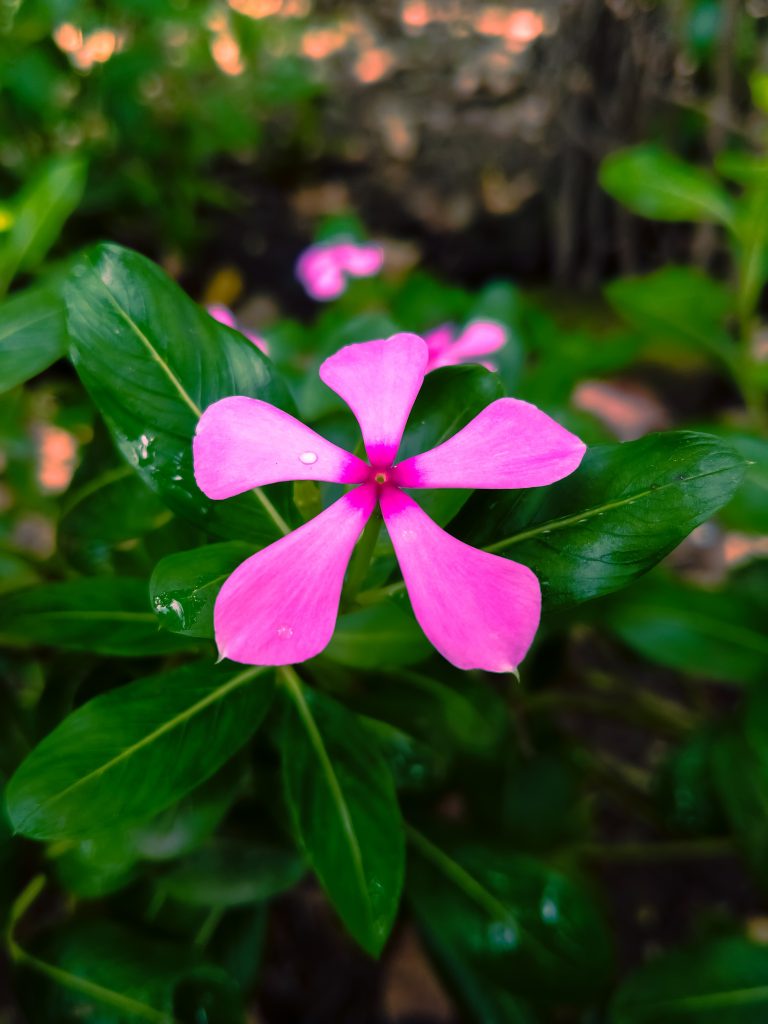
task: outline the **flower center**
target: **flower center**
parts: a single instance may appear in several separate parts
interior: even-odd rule
[[[388,478],[386,471],[377,471],[374,476],[374,481],[378,484],[382,485],[386,483]]]

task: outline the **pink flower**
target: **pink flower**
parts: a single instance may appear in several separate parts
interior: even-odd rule
[[[376,275],[382,267],[384,258],[381,247],[372,243],[358,243],[347,240],[338,240],[314,244],[304,251],[297,261],[296,270],[297,277],[309,295],[317,301],[326,301],[338,298],[347,288],[347,277],[367,277]]]
[[[455,328],[449,324],[445,324],[429,332],[424,336],[429,352],[427,372],[445,366],[476,362],[493,371],[498,368],[491,362],[477,358],[500,350],[507,343],[507,331],[502,325],[493,321],[478,320],[471,323],[457,337]]]
[[[269,349],[267,341],[260,336],[252,332],[242,329],[232,311],[226,306],[219,304],[207,306],[207,311],[214,319],[228,327],[236,330],[242,334],[247,338],[264,354],[269,356]]]
[[[194,441],[194,466],[197,485],[211,499],[225,499],[258,486],[293,480],[329,481],[357,486],[309,522],[247,559],[231,574],[218,595],[213,616],[216,638],[221,656],[245,664],[276,665],[300,662],[321,653],[333,635],[346,568],[357,540],[378,502],[394,548],[416,617],[429,640],[444,657],[459,668],[512,672],[526,654],[538,627],[541,600],[538,580],[530,569],[505,558],[473,548],[443,531],[402,488],[523,488],[549,484],[575,471],[586,449],[582,442],[530,403],[510,398],[495,400],[459,432],[434,449],[396,463],[395,458],[409,414],[424,379],[429,354],[425,342],[413,334],[397,334],[393,338],[349,345],[323,361],[320,378],[348,404],[361,427],[368,463],[336,446],[285,412],[262,401],[245,397],[229,397],[212,404],[200,418]]]

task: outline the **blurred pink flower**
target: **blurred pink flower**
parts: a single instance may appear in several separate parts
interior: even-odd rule
[[[378,502],[397,556],[415,615],[431,644],[458,668],[513,671],[528,651],[539,623],[541,598],[538,580],[530,569],[503,557],[473,548],[442,530],[402,488],[533,488],[559,480],[577,468],[585,450],[584,443],[530,403],[510,398],[495,400],[451,438],[428,452],[395,462],[405,425],[426,373],[428,350],[424,340],[412,334],[397,334],[393,338],[349,345],[322,362],[319,377],[348,404],[360,424],[369,463],[336,446],[285,412],[263,401],[246,397],[226,397],[207,408],[198,423],[193,446],[195,478],[200,489],[211,499],[225,499],[262,485],[300,479],[358,485],[309,522],[244,561],[225,582],[214,605],[214,629],[221,657],[247,664],[276,665],[300,662],[321,653],[333,635],[345,573],[355,544]]]
[[[450,324],[442,325],[423,335],[429,350],[427,373],[440,367],[465,363],[479,363],[490,370],[495,371],[498,367],[492,362],[478,358],[492,353],[504,347],[508,339],[506,328],[497,322],[488,320],[478,320],[471,323],[458,335],[455,327]]]
[[[207,311],[214,319],[228,327],[236,330],[250,340],[265,355],[269,356],[269,349],[267,341],[263,338],[255,333],[245,330],[241,327],[232,311],[226,306],[219,304],[215,304],[207,306]]]
[[[375,243],[357,243],[346,239],[313,244],[301,254],[296,265],[296,276],[309,295],[317,301],[327,301],[337,298],[346,290],[348,277],[367,277],[376,275],[381,269],[384,259],[383,249]]]

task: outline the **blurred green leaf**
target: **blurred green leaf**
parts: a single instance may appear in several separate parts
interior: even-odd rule
[[[137,657],[190,649],[190,643],[161,631],[151,610],[145,581],[127,578],[91,578],[43,584],[16,591],[0,599],[0,643],[51,645],[62,649],[88,651],[95,653]]]
[[[235,568],[254,553],[253,547],[241,542],[229,542],[210,545],[169,555],[157,564],[152,574],[149,587],[152,606],[163,627],[169,631],[195,637],[214,638],[213,613],[215,600],[223,583]]]
[[[315,873],[349,931],[367,952],[377,957],[385,943],[397,914],[404,869],[404,833],[391,774],[384,760],[356,716],[331,699],[303,687],[296,676],[284,675],[286,696],[291,700],[280,741],[286,797],[296,835]]]
[[[304,862],[294,849],[286,845],[257,839],[243,840],[221,838],[212,841],[166,872],[158,882],[163,893],[180,902],[196,906],[217,907],[232,907],[265,901],[297,884],[307,869]]]
[[[609,302],[628,323],[654,341],[668,341],[689,346],[712,353],[719,358],[731,359],[734,341],[722,323],[733,307],[734,299],[724,286],[696,268],[679,266],[666,266],[648,275],[620,278],[610,283],[604,291]]]
[[[0,295],[4,294],[17,273],[36,269],[58,237],[65,222],[80,202],[85,187],[86,165],[79,156],[60,156],[49,161],[24,188],[12,204],[13,222],[8,232],[0,238]]]
[[[33,1022],[54,1020],[59,1024],[76,1024],[85,1018],[103,1024],[168,1024],[203,1021],[209,1024],[244,1024],[244,1015],[239,994],[230,978],[221,970],[203,962],[196,951],[126,929],[118,925],[102,921],[76,924],[47,935],[34,949],[34,954],[23,954],[22,965],[35,973],[28,976],[25,1001]]]
[[[431,654],[432,648],[410,610],[392,602],[386,601],[340,616],[337,622],[332,640],[323,652],[322,656],[343,665],[354,668],[375,669],[387,666],[410,665],[424,660]]]
[[[710,729],[700,729],[665,759],[656,771],[653,782],[653,789],[656,802],[660,808],[667,827],[678,833],[709,836],[721,832],[725,823],[723,808],[715,785],[714,758],[717,740]]]
[[[723,431],[725,440],[732,445],[747,462],[746,473],[743,481],[733,498],[721,513],[722,522],[730,528],[756,534],[768,534],[768,440],[744,434]]]
[[[600,167],[599,180],[603,189],[633,212],[648,218],[665,221],[687,221],[730,225],[733,220],[733,202],[728,192],[710,172],[688,163],[654,142],[616,151],[606,157]]]
[[[589,998],[605,991],[613,966],[610,936],[591,896],[579,883],[540,861],[505,850],[470,845],[439,847],[415,830],[409,829],[414,855],[409,858],[408,895],[428,942],[433,935],[439,943],[452,948],[455,957],[474,966],[479,973],[515,996],[532,996],[552,1002]]]
[[[710,435],[682,431],[650,435],[632,442],[590,448],[577,472],[550,487],[514,492],[475,492],[456,525],[456,532],[462,539],[528,565],[539,577],[545,602],[550,607],[577,603],[624,587],[663,558],[698,525],[706,520],[730,499],[744,475],[744,462],[732,448]]]
[[[632,648],[648,659],[686,673],[726,682],[757,683],[764,677],[768,648],[765,624],[768,614],[768,600],[761,606],[750,592],[742,592],[735,577],[716,590],[707,590],[684,584],[672,577],[657,575],[643,581],[606,607],[602,621]]]
[[[755,944],[740,936],[729,936],[709,940],[690,947],[663,954],[639,969],[621,985],[612,1003],[611,1020],[618,1024],[707,1024],[711,1021],[720,1024],[764,1024],[768,1010],[768,947]]]
[[[228,395],[245,394],[286,408],[292,403],[270,364],[244,336],[218,323],[183,293],[157,266],[138,254],[111,244],[92,248],[74,267],[65,289],[72,358],[81,379],[103,415],[121,452],[173,510],[211,531],[266,545],[287,529],[281,514],[289,514],[290,489],[286,484],[256,491],[225,501],[212,501],[204,497],[195,484],[192,461],[192,439],[199,416],[209,404]]]
[[[68,339],[65,310],[61,297],[49,286],[38,286],[24,291],[0,303],[0,394],[28,380],[44,370],[66,354]]]
[[[232,669],[197,663],[131,683],[91,700],[70,715],[27,756],[9,783],[7,793],[8,812],[15,830],[35,839],[89,838],[111,827],[148,819],[207,779],[250,738],[261,722],[272,700],[273,683],[265,668]]]

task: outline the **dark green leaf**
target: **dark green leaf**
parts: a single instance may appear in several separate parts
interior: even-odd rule
[[[273,682],[262,667],[236,670],[199,663],[134,682],[91,700],[68,717],[30,753],[10,781],[7,792],[8,813],[15,830],[36,839],[87,838],[114,826],[149,819],[209,777],[250,738],[261,722],[273,697]]]
[[[252,840],[217,839],[197,851],[161,877],[160,885],[163,892],[178,901],[196,906],[230,907],[265,901],[298,883],[306,870],[304,862],[294,849],[283,844]]]
[[[435,934],[454,950],[455,956],[472,964],[478,971],[516,996],[530,995],[552,1001],[578,999],[602,992],[610,976],[612,958],[609,934],[588,892],[578,883],[540,861],[510,852],[474,846],[441,849],[412,828],[409,833],[416,856],[409,858],[408,892],[419,922],[428,936]]]
[[[282,516],[289,513],[290,488],[286,485],[256,491],[225,501],[209,501],[195,485],[192,462],[192,439],[199,416],[214,400],[240,393],[286,407],[291,401],[271,366],[254,345],[237,332],[218,323],[192,301],[154,264],[136,253],[108,244],[91,249],[76,265],[65,288],[72,358],[80,376],[106,421],[123,455],[171,508],[209,530],[263,544],[271,542],[289,529]]]
[[[152,606],[164,628],[173,632],[191,636],[212,638],[214,634],[213,623],[213,611],[215,600],[223,583],[236,567],[254,553],[252,546],[239,542],[210,544],[204,547],[169,555],[157,564],[150,580],[150,595]]]
[[[331,699],[304,688],[295,676],[285,675],[287,695],[291,703],[280,742],[286,795],[294,829],[312,867],[348,929],[366,951],[378,956],[394,922],[402,885],[404,862],[404,834],[391,774],[385,762],[356,716]]]
[[[768,440],[738,433],[734,434],[727,432],[724,437],[748,463],[744,480],[733,499],[723,511],[721,520],[730,528],[756,534],[768,534]]]
[[[737,579],[731,579],[726,585],[713,590],[705,590],[684,584],[673,578],[657,575],[639,584],[606,607],[603,620],[628,645],[650,660],[686,673],[725,682],[756,683],[763,679],[768,658],[768,637],[764,631],[768,616],[768,603],[756,604],[751,593],[741,591]]]
[[[91,578],[39,585],[9,594],[0,600],[0,643],[52,645],[64,649],[125,656],[143,656],[189,649],[190,643],[161,631],[150,607],[146,583],[142,580],[113,578]]]
[[[617,1024],[746,1024],[764,1024],[768,1010],[768,947],[755,944],[740,935],[714,939],[686,949],[675,950],[659,957],[638,970],[624,982],[613,1001],[611,1020]]]
[[[34,270],[41,262],[59,235],[63,225],[79,203],[85,186],[86,166],[80,157],[66,156],[53,159],[28,183],[13,203],[13,222],[8,232],[0,240],[0,294],[4,293],[18,272]]]
[[[65,310],[61,297],[50,287],[35,287],[13,296],[0,304],[0,394],[37,375],[66,354],[68,339]]]
[[[613,152],[601,164],[599,179],[603,189],[634,212],[648,218],[666,221],[685,221],[730,224],[733,217],[733,204],[729,193],[710,172],[686,162],[656,144],[646,144]]]
[[[722,805],[715,786],[714,757],[717,744],[714,734],[708,730],[700,730],[695,733],[663,762],[655,775],[653,787],[656,801],[660,808],[666,825],[675,832],[692,835],[710,836],[723,831],[724,817]]]
[[[392,602],[383,602],[340,616],[332,639],[322,655],[348,667],[369,669],[418,663],[430,655],[432,648],[410,610]]]
[[[462,514],[456,532],[462,539],[530,566],[540,579],[544,598],[549,608],[583,601],[622,588],[657,563],[693,530],[729,501],[744,475],[744,462],[734,450],[714,436],[683,431],[651,435],[632,442],[590,448],[577,472],[550,487],[518,492],[476,493]]]

